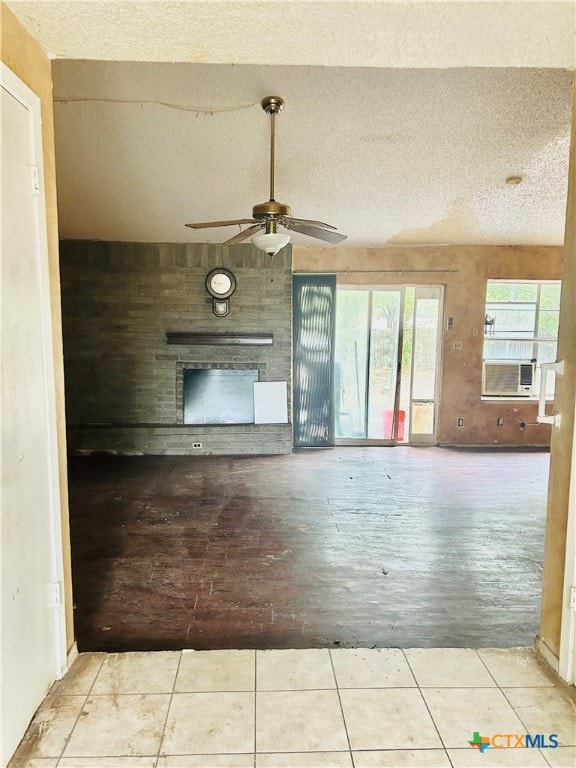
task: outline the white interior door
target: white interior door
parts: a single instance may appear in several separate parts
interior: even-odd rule
[[[6,764],[51,684],[61,675],[66,660],[64,614],[61,603],[62,573],[62,553],[56,436],[55,397],[42,163],[39,98],[2,64],[1,79],[2,219],[1,254],[2,304],[1,309],[2,499],[1,536],[2,588],[2,658],[1,662],[2,744],[2,765]]]
[[[575,411],[574,430],[574,437],[572,447],[572,456],[569,492],[566,540],[565,572],[564,581],[559,664],[559,673],[562,678],[573,685],[576,685],[576,413]]]

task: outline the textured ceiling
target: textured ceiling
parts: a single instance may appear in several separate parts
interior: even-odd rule
[[[389,244],[561,244],[564,232],[571,100],[571,73],[556,69],[408,69],[254,66],[55,61],[54,78],[60,230],[63,237],[151,241],[222,241],[236,232],[234,228],[194,231],[183,226],[185,222],[250,216],[253,205],[268,199],[268,118],[256,102],[274,92],[286,99],[286,107],[277,120],[276,198],[292,206],[293,216],[325,220],[350,237],[346,245],[371,247]],[[103,101],[60,101],[67,98],[160,101],[215,111],[209,114],[178,110],[152,103],[111,103]],[[519,175],[524,179],[517,187],[506,184],[506,177]],[[308,245],[318,242],[294,235],[293,242]]]
[[[269,120],[257,104],[264,95],[280,94],[288,104],[278,120],[276,198],[292,206],[294,216],[325,220],[349,235],[349,246],[380,246],[390,243],[560,244],[564,236],[572,74],[576,57],[575,34],[576,2],[568,0],[7,0],[8,5],[56,61],[54,68],[58,187],[61,235],[68,237],[153,241],[221,241],[235,234],[235,228],[195,231],[184,228],[184,222],[250,216],[253,204],[267,200]],[[161,101],[213,112],[179,110],[149,102]],[[516,186],[506,185],[506,177],[520,175],[524,181]],[[293,241],[303,245],[318,242],[294,234]]]
[[[392,67],[523,67],[574,68],[575,58],[575,0],[135,0],[7,0],[10,7],[46,50],[59,58],[169,62]]]

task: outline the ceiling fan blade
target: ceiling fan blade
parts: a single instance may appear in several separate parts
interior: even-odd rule
[[[306,225],[319,226],[317,227],[325,228],[331,230],[336,230],[337,227],[319,221],[302,219],[300,218],[288,217],[284,217],[288,220],[298,223]]]
[[[305,224],[301,224],[291,218],[285,222],[286,228],[309,236],[333,243],[338,243],[348,238],[346,236],[329,230],[325,230],[318,227]]]
[[[237,234],[223,243],[223,245],[229,245],[240,242],[255,234],[264,227],[264,223],[260,224],[260,223],[250,227],[243,231]]]
[[[184,226],[190,227],[196,229],[227,226],[234,225],[248,224],[248,223],[252,224],[256,222],[256,220],[252,218],[250,219],[242,219],[226,221],[203,222],[199,223],[189,223]]]

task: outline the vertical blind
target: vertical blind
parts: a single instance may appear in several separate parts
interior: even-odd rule
[[[294,447],[329,447],[335,445],[334,410],[334,371],[335,311],[336,275],[293,275],[293,335]]]

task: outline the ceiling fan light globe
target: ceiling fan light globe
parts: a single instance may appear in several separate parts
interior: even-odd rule
[[[276,254],[290,242],[290,235],[279,233],[263,233],[255,236],[251,239],[251,243],[258,249],[263,251],[272,256]]]

